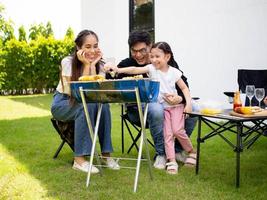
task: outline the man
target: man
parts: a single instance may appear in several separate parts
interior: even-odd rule
[[[147,119],[152,137],[154,142],[156,152],[156,156],[154,164],[154,167],[158,169],[165,169],[166,160],[164,148],[163,129],[164,114],[162,105],[158,103],[149,103],[148,108],[148,112]],[[151,38],[148,32],[141,31],[137,31],[130,34],[128,39],[128,43],[130,48],[131,57],[125,59],[121,61],[118,65],[119,68],[133,66],[141,67],[146,65],[150,63],[149,57],[149,53],[152,45]],[[127,113],[130,120],[135,123],[139,123],[139,117],[136,104],[127,104]],[[168,99],[168,103],[173,105],[179,103],[183,102],[183,97],[176,95],[169,95]],[[191,120],[186,120],[186,128],[187,134],[190,136],[192,132],[195,125],[196,120],[189,119]],[[183,161],[186,159],[181,155],[182,147],[176,144],[176,159],[179,161]],[[122,78],[130,75],[126,74],[119,74],[117,78]],[[147,77],[147,75],[143,73],[143,77]],[[187,78],[183,77],[185,83]],[[177,94],[182,94],[180,90]]]

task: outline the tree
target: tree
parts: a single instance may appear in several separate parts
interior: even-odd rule
[[[42,24],[44,23],[39,23],[41,24],[35,24],[31,25],[30,29],[29,30],[29,39],[31,40],[35,40],[40,36],[45,36],[46,34],[46,27]]]
[[[26,32],[24,26],[20,26],[18,30],[19,32],[19,41],[27,41],[26,36]]]
[[[46,26],[45,35],[43,36],[48,37],[50,37],[54,35],[52,28],[52,26],[51,22],[47,22]]]
[[[74,38],[74,32],[72,28],[70,26],[67,30],[64,38],[66,39],[70,39],[73,40]]]
[[[0,38],[2,43],[4,43],[9,40],[13,38],[15,38],[14,32],[13,23],[10,19],[8,20],[5,19],[3,15],[5,9],[3,5],[0,4]]]

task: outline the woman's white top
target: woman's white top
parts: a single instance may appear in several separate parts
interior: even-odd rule
[[[72,61],[73,57],[72,56],[68,56],[64,58],[63,58],[61,62],[62,77],[62,81],[61,78],[56,89],[58,92],[70,95],[71,93],[70,89],[70,85],[66,78],[66,77],[70,77],[69,78],[72,76]],[[105,76],[105,73],[103,67],[105,65],[100,65],[100,67],[99,74]],[[62,82],[63,84],[64,87],[62,87]]]
[[[152,79],[160,82],[160,87],[159,91],[158,102],[163,104],[164,107],[172,107],[165,101],[164,101],[163,97],[166,93],[171,94],[177,94],[177,91],[175,87],[177,81],[181,78],[182,74],[182,72],[175,68],[171,66],[170,65],[167,72],[162,72],[161,70],[157,69],[151,64],[149,64],[148,66],[147,64],[149,71],[149,77],[152,78]]]
[[[63,93],[70,95],[70,86],[66,78],[67,77],[71,77],[72,73],[72,56],[68,56],[64,58],[63,58],[61,62],[61,75],[62,81],[61,78],[56,89],[58,92]],[[63,88],[62,86],[63,84]]]

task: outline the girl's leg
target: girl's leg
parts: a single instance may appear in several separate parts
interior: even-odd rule
[[[174,142],[173,132],[172,131],[171,120],[171,116],[170,109],[168,108],[164,110],[164,127],[163,131],[164,135],[164,140],[166,156],[168,160],[175,160]]]
[[[184,113],[183,115],[184,106],[182,105],[181,105],[171,108],[170,112],[171,118],[172,130],[174,134],[174,135],[179,141],[183,148],[186,152],[189,152],[193,150],[193,147],[191,142],[188,136],[185,131],[184,126],[185,121],[184,120]]]

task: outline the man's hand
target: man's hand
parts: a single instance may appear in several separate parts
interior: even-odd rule
[[[267,96],[266,96],[263,101],[264,101],[264,102],[267,107]]]
[[[163,97],[163,98],[168,104],[172,105],[176,105],[182,102],[182,97],[177,95],[178,94],[165,94]]]

